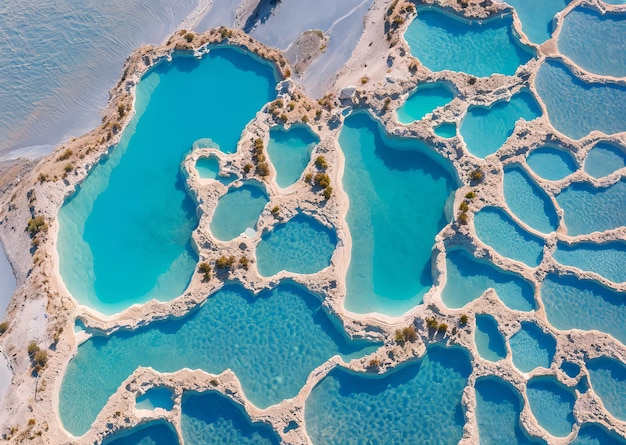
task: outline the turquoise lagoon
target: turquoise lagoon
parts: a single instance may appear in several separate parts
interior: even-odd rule
[[[503,183],[504,196],[508,207],[518,218],[532,228],[538,231],[546,234],[557,230],[559,223],[559,219],[551,199],[543,189],[531,179],[524,169],[518,165],[504,167],[504,182]]]
[[[457,127],[455,123],[446,123],[441,124],[434,128],[435,134],[443,138],[454,138],[457,134]]]
[[[499,330],[497,321],[491,315],[485,314],[476,315],[476,329],[474,335],[477,350],[479,355],[485,359],[494,362],[498,361],[506,357],[507,353],[505,341],[503,335]]]
[[[476,233],[479,239],[488,246],[492,247],[497,253],[501,255],[523,263],[531,267],[535,267],[540,264],[543,254],[543,246],[544,244],[542,239],[525,231],[509,216],[501,209],[494,207],[485,207],[474,216],[474,222]]]
[[[258,219],[269,200],[267,194],[261,185],[257,185],[253,183],[247,183],[239,187],[231,187],[226,194],[219,199],[212,219],[210,225],[211,232],[216,239],[223,241],[229,241],[237,237],[248,230],[256,231],[256,224]]]
[[[403,105],[397,109],[398,121],[403,124],[408,124],[421,119],[438,108],[446,105],[456,96],[452,89],[448,84],[440,82],[429,83],[419,84],[415,91],[411,93]]]
[[[590,184],[584,182],[580,183],[574,183],[555,197],[558,204],[564,212],[564,219],[568,235],[573,236],[605,231],[617,228],[626,225],[626,207],[622,204],[626,198],[626,181],[622,180],[605,188],[596,188]]]
[[[608,143],[599,143],[588,152],[584,164],[584,171],[591,176],[595,178],[600,178],[609,175],[626,166],[626,158],[622,149],[616,145]]]
[[[423,357],[380,375],[355,373],[340,367],[333,369],[312,391],[305,404],[305,420],[308,434],[314,444],[409,443],[457,444],[463,434],[464,419],[461,397],[471,371],[471,366],[468,351],[458,348],[448,349],[438,345],[431,345]]]
[[[611,83],[586,83],[578,78],[562,63],[549,58],[540,68],[535,79],[535,86],[539,95],[546,107],[549,119],[556,130],[573,139],[579,139],[585,136],[593,130],[597,130],[607,134],[613,134],[626,131],[626,122],[623,118],[626,114],[626,87]]]
[[[613,282],[619,283],[626,282],[626,269],[624,266],[626,263],[626,243],[623,241],[616,241],[603,244],[589,243],[579,243],[571,245],[562,242],[557,243],[557,248],[553,254],[553,258],[561,264],[578,268],[582,270],[594,272]]]
[[[530,379],[527,383],[526,390],[530,408],[539,425],[541,426],[552,435],[558,437],[562,437],[566,436],[571,432],[575,419],[573,413],[573,409],[576,397],[573,391],[561,383],[553,376],[541,376]]]
[[[218,179],[219,175],[220,168],[219,161],[216,157],[200,157],[196,162],[195,167],[197,171],[200,178],[207,179]]]
[[[276,171],[276,181],[279,187],[285,188],[296,182],[300,177],[305,168],[309,162],[311,153],[314,148],[319,142],[319,138],[306,126],[292,126],[289,130],[285,130],[281,127],[275,127],[270,130],[270,138],[267,147],[267,152],[270,160]]]
[[[242,406],[218,392],[209,391],[205,393],[185,392],[182,399],[181,426],[184,441],[186,445],[223,445],[227,444],[238,445],[276,445],[280,443],[279,437],[273,429],[268,425],[258,422],[253,423],[250,419]]]
[[[599,424],[591,423],[584,423],[581,427],[576,438],[572,443],[572,445],[622,445],[626,444],[626,440],[623,438],[612,432],[607,431],[604,427]]]
[[[599,12],[589,8],[577,7],[565,16],[558,40],[558,46],[561,54],[568,57],[578,66],[592,73],[617,77],[622,77],[626,76],[626,30],[626,13],[617,13]]]
[[[527,157],[526,162],[530,169],[541,178],[553,181],[558,181],[573,173],[577,170],[577,166],[573,156],[568,151],[554,147],[547,146],[545,147],[540,147],[532,151]]]
[[[174,403],[173,399],[174,395],[171,389],[163,387],[156,387],[150,389],[140,396],[136,397],[136,407],[139,409],[144,409],[153,410],[157,408],[162,408],[169,411],[173,408]]]
[[[600,358],[590,360],[586,363],[593,391],[599,396],[607,410],[618,419],[626,422],[626,365],[617,360],[606,357],[598,357]]]
[[[177,434],[173,426],[165,421],[158,420],[143,424],[127,431],[122,431],[106,438],[101,445],[176,445],[179,443]]]
[[[509,343],[512,354],[512,361],[516,368],[525,373],[530,372],[538,367],[549,368],[556,352],[556,341],[552,335],[543,332],[535,323],[527,322],[522,322],[520,329],[509,339]]]
[[[474,20],[470,21],[448,14],[437,8],[418,8],[418,15],[409,25],[404,36],[410,48],[411,54],[432,71],[448,70],[462,72],[479,77],[485,77],[497,73],[513,76],[519,66],[529,61],[534,55],[533,50],[521,44],[513,32],[511,14],[489,20]]]
[[[539,45],[550,39],[554,30],[554,21],[555,15],[566,7],[570,0],[505,0],[509,5],[513,6],[522,24],[522,31],[531,42]]]
[[[346,158],[343,185],[349,199],[347,220],[352,240],[351,259],[346,278],[347,293],[344,305],[349,311],[360,313],[375,311],[398,316],[422,302],[423,295],[432,287],[431,254],[435,236],[449,220],[444,211],[447,202],[456,187],[455,174],[449,162],[424,143],[415,139],[398,139],[387,136],[377,122],[367,113],[352,113],[345,121],[339,137],[339,144]]]
[[[517,390],[509,383],[495,376],[486,376],[477,379],[475,384],[476,402],[476,413],[480,445],[518,444],[523,445],[534,443],[546,443],[537,438],[531,438],[520,424],[520,415],[523,404],[523,400]]]
[[[461,308],[478,298],[489,288],[493,288],[500,299],[509,309],[524,311],[530,311],[535,308],[534,297],[534,287],[518,275],[506,272],[487,262],[478,260],[462,249],[455,249],[447,252],[446,259],[447,281],[441,295],[443,303],[450,308]]]
[[[228,286],[213,294],[204,305],[182,318],[157,322],[133,331],[119,331],[107,337],[95,336],[79,346],[77,354],[70,362],[61,387],[59,409],[61,419],[66,429],[75,436],[85,433],[108,399],[118,387],[138,366],[151,367],[160,372],[173,372],[182,368],[199,369],[218,374],[229,367],[237,376],[249,401],[262,408],[295,396],[305,382],[310,372],[336,353],[348,358],[371,352],[377,346],[363,341],[349,341],[324,311],[318,298],[299,286],[283,283],[272,291],[263,291],[257,297],[239,286]]]
[[[515,123],[520,119],[530,121],[542,115],[541,110],[532,94],[523,91],[513,96],[507,101],[501,100],[487,107],[474,105],[469,107],[468,111],[461,123],[459,131],[464,140],[469,152],[478,158],[484,158],[496,152],[514,132]]]
[[[283,270],[300,274],[310,274],[318,272],[330,265],[330,261],[337,244],[337,238],[334,231],[327,228],[313,218],[305,215],[297,215],[290,220],[275,227],[271,231],[264,235],[256,250],[257,266],[259,273],[263,276],[272,276]]]
[[[249,54],[230,48],[215,48],[200,60],[191,57],[177,56],[171,63],[163,62],[147,73],[137,87],[136,112],[111,155],[97,164],[59,211],[58,247],[61,274],[68,289],[77,301],[107,314],[118,312],[135,303],[143,303],[153,298],[168,300],[181,294],[187,286],[195,269],[197,257],[191,243],[191,234],[198,223],[194,201],[188,195],[180,168],[181,162],[196,140],[209,136],[226,152],[234,152],[242,130],[260,108],[275,95],[276,74],[272,67]],[[232,100],[232,94],[238,94],[241,100]],[[219,107],[206,105],[220,103]]]
[[[608,289],[595,282],[587,280],[580,280],[572,276],[557,276],[550,273],[543,281],[540,288],[542,300],[549,323],[557,329],[564,330],[575,329],[588,330],[597,330],[611,335],[619,341],[626,345],[626,332],[623,328],[626,323],[626,296],[622,293]]]

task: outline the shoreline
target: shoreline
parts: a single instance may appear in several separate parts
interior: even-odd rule
[[[236,376],[228,370],[218,375],[185,369],[164,375],[143,367],[134,372],[107,403],[86,435],[75,439],[64,430],[58,415],[58,396],[64,370],[90,331],[108,335],[120,329],[133,329],[159,319],[184,317],[224,284],[216,278],[204,284],[196,272],[182,295],[165,302],[150,301],[108,316],[76,303],[64,286],[58,267],[56,215],[65,200],[89,173],[90,169],[113,149],[134,114],[135,87],[145,73],[164,60],[171,60],[174,51],[187,51],[200,58],[206,46],[223,42],[220,28],[196,35],[189,44],[179,32],[160,47],[142,47],[129,57],[120,80],[111,93],[101,127],[59,146],[14,187],[15,197],[3,196],[1,215],[14,227],[0,226],[0,238],[8,248],[18,284],[9,312],[13,320],[28,320],[41,304],[47,321],[38,339],[44,344],[55,344],[56,350],[37,381],[29,376],[30,362],[25,350],[30,328],[11,324],[0,343],[15,370],[11,389],[0,414],[4,435],[12,425],[18,426],[18,434],[47,425],[46,438],[50,443],[91,443],[102,440],[104,434],[157,418],[173,420],[180,410],[180,396],[184,390],[215,390],[209,380],[218,379],[220,392],[242,404],[252,419],[270,423],[286,443],[306,443],[305,427],[281,433],[292,419],[304,427],[304,402],[313,387],[337,365],[365,374],[369,359],[380,359],[379,375],[422,357],[431,342],[462,346],[469,351],[473,368],[463,398],[466,423],[462,443],[475,443],[477,438],[476,401],[472,386],[478,377],[495,374],[513,385],[525,400],[520,423],[533,435],[558,443],[565,441],[546,434],[533,417],[524,389],[526,380],[534,375],[557,374],[565,383],[575,381],[557,370],[564,359],[580,364],[582,359],[573,348],[585,349],[589,357],[605,355],[626,362],[626,347],[608,334],[576,330],[558,331],[549,324],[540,297],[538,310],[520,314],[505,307],[492,290],[460,309],[449,309],[442,303],[440,294],[446,282],[445,251],[456,246],[536,285],[544,274],[564,269],[551,258],[557,241],[601,241],[626,238],[626,228],[588,235],[539,234],[547,244],[541,264],[533,269],[502,256],[477,238],[472,216],[485,206],[502,206],[521,228],[529,227],[508,209],[502,191],[503,166],[525,162],[525,154],[548,141],[574,148],[578,161],[599,141],[626,142],[624,133],[608,136],[596,131],[578,140],[569,139],[551,127],[545,107],[534,87],[534,76],[545,59],[554,57],[539,47],[537,57],[518,69],[514,76],[492,75],[469,86],[467,73],[431,72],[420,63],[412,74],[410,51],[402,36],[408,23],[393,32],[398,39],[391,47],[378,35],[392,0],[378,0],[368,13],[364,32],[349,61],[334,82],[332,92],[338,95],[328,111],[310,98],[285,74],[292,69],[279,50],[268,48],[239,31],[230,30],[229,44],[243,47],[274,64],[284,77],[277,91],[297,103],[296,109],[287,112],[287,129],[318,109],[322,111],[319,128],[309,125],[321,140],[311,155],[325,154],[336,193],[326,204],[301,181],[283,190],[276,185],[274,167],[264,182],[270,201],[258,221],[255,238],[246,239],[245,255],[253,253],[261,235],[279,223],[267,210],[277,204],[284,210],[283,221],[300,212],[337,231],[338,244],[328,268],[308,277],[283,271],[272,277],[261,277],[255,270],[233,272],[228,279],[238,280],[255,294],[288,278],[309,288],[349,337],[381,339],[385,344],[368,356],[345,363],[336,355],[312,372],[297,396],[261,411],[246,399]],[[433,285],[419,305],[396,317],[375,313],[357,314],[344,310],[345,281],[351,253],[351,236],[345,219],[349,202],[340,184],[346,162],[337,140],[341,125],[331,128],[328,123],[342,120],[340,109],[369,110],[389,137],[418,138],[451,162],[458,176],[454,213],[468,190],[479,190],[478,199],[471,202],[468,225],[460,227],[453,218],[437,235],[432,253]],[[443,140],[431,131],[440,122],[460,123],[470,105],[489,105],[512,96],[525,88],[531,89],[544,114],[530,122],[517,121],[513,135],[497,153],[482,160],[469,155],[459,136]],[[210,238],[209,224],[217,201],[227,188],[206,186],[193,170],[194,157],[199,152],[231,161],[235,173],[251,158],[251,138],[262,137],[266,146],[270,127],[279,123],[265,106],[243,131],[236,154],[226,154],[212,148],[188,153],[182,164],[188,194],[198,205],[199,224],[192,236],[200,261],[212,261],[219,255],[237,252],[241,237],[225,243]],[[557,340],[557,352],[550,370],[536,369],[527,375],[516,370],[509,356],[504,362],[491,363],[477,355],[471,330],[476,313],[490,313],[496,318],[508,341],[523,321],[533,321]],[[411,124],[400,125],[394,113],[419,82],[450,81],[460,93],[447,107]],[[171,414],[137,412],[134,408],[134,394],[151,386],[174,387],[177,398]],[[568,439],[574,437],[583,421],[595,421],[626,436],[625,424],[605,416],[601,401],[589,391],[577,401],[579,419]],[[33,202],[35,209],[49,220],[50,229],[33,256],[19,247],[31,244],[29,235],[19,230],[29,219]],[[454,327],[460,314],[469,314],[470,322],[454,336],[432,338],[422,321],[431,316]],[[410,324],[417,326],[419,342],[406,344],[391,360],[388,353],[397,350],[392,333]],[[70,148],[77,167],[66,179],[39,181],[37,175],[62,176],[62,164],[54,159]],[[553,193],[586,176],[582,170],[554,184],[531,173],[533,180]],[[366,57],[381,60],[368,69],[369,81],[344,98],[343,91],[364,75],[358,61]],[[579,278],[588,278],[610,289],[626,292],[626,283],[614,284],[592,272],[568,271]],[[475,167],[489,173],[482,184],[472,187],[468,176]],[[604,186],[621,180],[619,172],[594,181],[593,186]],[[79,336],[73,333],[74,318],[82,321],[89,330]],[[133,109],[122,119],[116,119],[118,103]],[[456,2],[440,0],[436,6],[454,9]],[[388,73],[385,61],[391,54],[396,61]],[[577,0],[571,6],[597,2]],[[584,81],[601,77],[585,73]],[[31,416],[37,423],[29,428],[26,423]],[[391,14],[400,14],[401,2]],[[476,5],[466,13],[483,10]],[[383,99],[394,97],[388,106]],[[378,42],[371,50],[369,40]],[[173,422],[180,436],[180,424]],[[477,93],[486,87],[488,94]],[[56,334],[60,341],[50,342]]]

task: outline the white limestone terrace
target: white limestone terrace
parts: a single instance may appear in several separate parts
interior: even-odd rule
[[[584,359],[607,355],[626,363],[626,346],[609,335],[595,331],[560,331],[549,325],[538,291],[538,283],[548,272],[565,270],[551,258],[557,239],[600,241],[626,238],[626,227],[574,238],[555,233],[548,235],[542,263],[534,269],[501,256],[478,239],[473,228],[473,214],[487,205],[507,208],[502,189],[503,165],[523,161],[528,151],[548,143],[561,143],[581,162],[586,152],[598,141],[626,142],[626,134],[608,136],[596,131],[579,140],[570,139],[551,128],[545,108],[533,86],[534,76],[546,57],[560,57],[554,43],[557,35],[537,49],[539,53],[512,76],[493,75],[470,84],[470,75],[446,71],[433,73],[411,57],[402,35],[413,14],[402,1],[374,0],[365,18],[363,34],[336,79],[332,80],[324,107],[309,98],[297,80],[284,80],[278,87],[280,97],[296,102],[294,110],[284,109],[288,126],[308,115],[321,141],[313,156],[323,153],[330,165],[328,170],[335,192],[328,203],[301,181],[282,191],[276,186],[274,170],[264,182],[271,200],[259,220],[256,239],[239,238],[227,243],[217,243],[211,238],[208,226],[219,197],[227,191],[220,183],[200,180],[193,167],[197,156],[210,154],[219,158],[222,169],[242,176],[243,167],[251,158],[251,139],[259,137],[267,141],[270,127],[277,119],[267,106],[244,130],[237,153],[228,156],[210,148],[191,153],[183,163],[188,190],[199,206],[200,224],[192,236],[202,262],[235,252],[241,256],[240,243],[246,241],[245,252],[253,252],[260,234],[279,223],[267,210],[278,204],[285,219],[299,211],[336,230],[339,241],[329,268],[307,278],[283,272],[272,278],[261,278],[254,268],[232,272],[229,279],[237,279],[255,291],[276,286],[282,278],[291,277],[319,295],[328,311],[337,315],[349,335],[380,340],[385,344],[370,356],[344,364],[338,356],[313,371],[296,397],[261,411],[246,399],[236,376],[230,370],[216,376],[202,371],[184,369],[167,375],[140,367],[119,387],[85,436],[73,439],[63,428],[58,415],[58,394],[65,367],[90,333],[109,334],[119,329],[134,329],[158,319],[183,316],[223,284],[217,278],[205,283],[197,273],[183,295],[167,303],[147,302],[110,317],[76,304],[59,277],[56,243],[58,209],[99,159],[115,146],[119,132],[108,142],[100,142],[107,124],[117,119],[117,104],[132,102],[135,84],[150,67],[171,55],[175,48],[192,48],[200,58],[207,44],[223,40],[218,30],[195,36],[189,46],[178,34],[160,48],[142,48],[129,58],[122,79],[112,91],[102,127],[60,146],[2,198],[0,234],[19,284],[8,309],[9,328],[0,338],[0,350],[5,351],[13,372],[12,383],[0,408],[0,434],[17,443],[97,443],[113,431],[132,427],[157,417],[172,421],[180,437],[180,404],[183,390],[218,390],[244,406],[252,419],[270,423],[285,443],[309,443],[303,427],[284,432],[290,420],[304,426],[303,404],[313,388],[337,364],[365,373],[371,358],[380,360],[379,373],[424,354],[426,346],[433,342],[461,345],[471,352],[473,370],[463,396],[466,422],[462,443],[478,443],[474,381],[483,375],[496,375],[513,384],[525,400],[521,421],[529,433],[554,444],[571,442],[583,422],[596,422],[626,437],[626,423],[612,416],[592,390],[578,396],[574,410],[577,422],[568,438],[550,437],[538,424],[529,408],[524,385],[534,375],[551,374],[570,387],[575,382],[558,368],[564,360],[585,367]],[[455,210],[470,190],[478,195],[470,204],[468,225],[459,224],[456,218],[439,233],[432,253],[434,285],[422,304],[398,318],[377,314],[357,315],[343,310],[344,281],[352,246],[345,217],[349,200],[341,187],[344,159],[337,142],[344,107],[369,109],[391,135],[420,138],[453,163],[459,177]],[[491,290],[461,310],[449,310],[440,299],[446,280],[445,251],[457,245],[505,270],[514,271],[536,285],[537,311],[522,313],[506,308]],[[441,122],[461,122],[471,104],[487,105],[508,98],[523,89],[530,89],[542,106],[543,116],[530,122],[518,121],[513,134],[501,150],[483,160],[470,155],[461,138],[442,139],[432,129]],[[492,313],[507,340],[518,330],[521,322],[532,320],[557,340],[557,351],[550,370],[537,369],[525,375],[515,368],[510,358],[492,364],[478,355],[474,342],[475,314]],[[449,80],[460,93],[449,105],[408,126],[399,125],[394,113],[419,82]],[[135,411],[135,396],[156,385],[172,388],[177,396],[173,411]],[[466,9],[451,0],[424,0],[462,16],[486,18],[509,10],[507,5],[471,2]],[[33,378],[26,345],[35,338],[41,346],[56,345],[38,378]],[[30,209],[46,219],[51,229],[31,255],[31,240],[24,228],[32,214]],[[281,65],[282,53],[249,40],[245,34],[234,32],[228,42],[245,47]],[[71,146],[77,170],[63,179],[40,182],[39,175],[61,176],[62,166],[55,158]],[[419,341],[399,347],[394,340],[394,331],[413,324],[419,333]],[[553,194],[586,175],[583,171],[554,183],[532,176],[544,189]],[[456,334],[431,335],[424,319],[432,317],[457,329]],[[583,3],[597,9],[623,11],[626,7],[605,5],[597,0],[573,0],[567,11]],[[384,25],[387,14],[408,19],[386,39]],[[568,273],[595,280],[610,288],[626,291],[626,285],[616,285],[593,274],[571,269]],[[565,63],[584,80],[610,83],[616,80],[583,72],[565,59]],[[601,187],[620,180],[622,171],[592,183]],[[479,167],[486,175],[481,184],[471,184],[470,173]],[[88,330],[75,335],[72,328],[78,317]],[[533,46],[523,34],[517,17],[513,24],[523,43]],[[458,325],[461,313],[470,316],[466,326]],[[317,109],[322,113],[318,122],[313,118]],[[366,75],[370,79],[363,86],[359,80]],[[127,115],[119,124],[124,125],[131,119]],[[371,61],[365,69],[362,60]]]

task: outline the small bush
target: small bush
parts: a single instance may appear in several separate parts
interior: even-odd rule
[[[467,203],[466,202],[462,202],[459,206],[459,210],[463,212],[467,212],[469,209],[469,207]]]
[[[280,211],[280,207],[278,206],[273,206],[271,210],[271,214],[276,217],[277,216],[279,215]]]
[[[72,156],[73,153],[71,149],[67,149],[56,159],[59,161],[64,161],[68,159]]]
[[[476,77],[470,77],[468,80],[468,84],[470,85],[474,85],[476,83],[477,79]]]
[[[459,214],[457,220],[458,218],[458,223],[461,225],[467,225],[468,221],[468,214],[465,212],[463,212]]]
[[[437,329],[438,325],[438,324],[435,318],[430,317],[425,319],[427,328],[431,330],[433,329]]]
[[[219,269],[231,269],[235,262],[235,257],[233,256],[225,257],[227,256],[221,256],[216,262],[216,267]]]
[[[198,270],[199,272],[204,274],[204,279],[206,280],[210,279],[211,267],[209,263],[207,262],[201,262],[198,266]]]
[[[330,186],[330,177],[325,173],[316,173],[314,177],[314,184],[323,188],[326,188]]]
[[[42,350],[41,349],[36,352],[35,352],[33,360],[35,364],[41,366],[42,368],[46,365],[48,358],[47,352],[44,350]]]
[[[368,363],[367,367],[368,369],[375,370],[379,369],[381,363],[380,362],[378,359],[371,359]]]
[[[402,331],[403,336],[405,340],[411,342],[415,342],[417,339],[417,333],[414,326],[412,324],[411,326],[404,328]]]
[[[308,123],[309,121],[309,119],[307,115],[303,115],[301,119],[302,122],[304,123]]]
[[[468,316],[466,314],[462,314],[460,317],[460,324],[462,325],[466,325],[468,322]]]
[[[387,112],[391,103],[391,98],[387,97],[384,102],[384,104],[382,110],[383,112]]]
[[[257,166],[256,171],[259,176],[264,177],[268,176],[270,172],[269,165],[265,162],[260,162]]]
[[[293,111],[295,108],[295,104],[294,102],[290,102],[287,107],[289,111]]]
[[[119,104],[118,107],[118,114],[120,119],[124,117],[126,112],[125,107],[123,104]]]
[[[251,170],[253,166],[249,163],[248,163],[244,165],[243,170],[244,174],[248,174]]]
[[[28,344],[27,351],[29,356],[33,357],[36,352],[39,351],[39,348],[36,342],[32,341]]]
[[[404,344],[405,340],[404,336],[401,330],[396,330],[395,333],[394,341],[399,344]]]
[[[45,220],[43,216],[39,215],[28,221],[27,230],[32,238],[41,232],[46,233],[48,229],[48,225]]]
[[[319,155],[315,160],[315,165],[318,169],[322,170],[326,170],[328,168],[328,164],[325,158],[326,157]]]
[[[328,200],[332,197],[333,189],[331,186],[326,186],[328,187],[325,187],[322,193],[324,198],[327,200]]]
[[[440,333],[445,333],[447,331],[448,327],[448,325],[444,323],[442,323],[438,326],[437,331]]]
[[[249,266],[249,259],[246,257],[242,257],[239,259],[239,263],[240,267],[244,269],[244,270],[248,270]]]
[[[39,183],[43,183],[47,181],[48,181],[48,176],[46,174],[42,173],[41,172],[38,176],[38,179]]]
[[[484,173],[480,169],[476,169],[470,173],[470,179],[474,182],[475,182],[479,183],[483,181],[484,177]]]
[[[370,79],[366,76],[362,76],[364,77],[361,77],[360,81],[362,85],[366,84],[369,80]]]
[[[469,191],[465,196],[465,198],[470,200],[475,198],[476,197],[476,193],[472,191]]]
[[[219,383],[218,382],[216,379],[211,379],[209,383],[214,387],[217,387]]]
[[[313,178],[313,174],[311,173],[307,173],[304,178],[305,183],[310,184],[312,182]]]
[[[4,322],[0,323],[0,335],[1,335],[7,331],[9,326],[9,322],[7,321],[2,321]]]
[[[71,163],[67,163],[64,167],[64,172],[66,173],[70,173],[74,168],[72,164]]]
[[[191,32],[189,32],[185,34],[184,37],[187,42],[190,43],[192,42],[195,36],[195,34]]]

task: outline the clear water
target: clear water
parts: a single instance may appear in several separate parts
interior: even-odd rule
[[[270,130],[270,138],[267,148],[267,152],[270,160],[276,171],[276,181],[279,187],[285,188],[296,182],[300,177],[310,160],[310,156],[313,149],[319,142],[319,138],[311,132],[309,128],[304,126],[293,126],[287,132],[281,127],[275,127]]]
[[[522,322],[520,330],[513,335],[509,340],[509,344],[512,352],[513,363],[517,369],[525,373],[530,372],[538,367],[549,368],[556,352],[556,341],[552,335],[543,332],[536,324],[529,322]]]
[[[478,426],[478,434],[481,445],[491,445],[514,444],[524,445],[532,443],[546,443],[537,438],[532,438],[523,430],[519,418],[523,402],[521,396],[511,384],[495,376],[477,378],[475,385],[476,403],[476,415]]]
[[[435,9],[419,9],[417,17],[410,23],[404,36],[410,48],[411,54],[417,58],[432,71],[448,70],[462,72],[479,77],[485,77],[497,73],[508,75],[513,75],[519,66],[524,64],[534,56],[533,50],[522,45],[512,32],[512,15],[506,15],[502,18],[488,21],[467,21]]]
[[[457,444],[463,435],[464,419],[461,398],[471,367],[467,351],[459,349],[447,349],[437,344],[429,347],[423,358],[381,375],[359,374],[338,367],[332,370],[312,391],[306,402],[304,414],[308,434],[314,444],[411,443]]]
[[[617,228],[626,225],[626,207],[622,204],[626,198],[626,181],[623,180],[606,188],[598,189],[587,183],[575,183],[562,191],[556,198],[558,205],[564,210],[564,219],[568,235],[572,236],[600,232]]]
[[[549,323],[557,329],[564,330],[575,329],[588,330],[597,330],[610,334],[619,341],[626,345],[626,332],[623,328],[626,322],[626,295],[603,287],[594,282],[586,280],[579,280],[571,276],[560,277],[550,274],[541,283],[541,295]]]
[[[554,436],[559,437],[567,436],[571,432],[575,419],[573,413],[573,409],[576,398],[572,390],[568,388],[552,376],[540,376],[532,378],[528,381],[526,390],[530,408],[537,422],[547,431]]]
[[[335,232],[322,225],[314,219],[303,215],[298,215],[285,223],[278,225],[271,231],[264,235],[256,250],[257,267],[259,272],[262,276],[272,276],[283,270],[301,274],[310,274],[315,273],[329,266],[331,258],[336,248],[337,240]]]
[[[606,430],[604,427],[599,424],[591,423],[584,423],[581,427],[576,438],[572,443],[572,445],[622,445],[626,444],[626,439]]]
[[[550,122],[558,131],[573,139],[579,139],[585,136],[593,130],[597,130],[609,134],[619,133],[626,130],[626,122],[623,118],[626,113],[626,87],[615,84],[586,83],[574,76],[562,63],[552,60],[547,60],[540,68],[535,79],[535,87],[546,107]]]
[[[0,243],[0,319],[4,318],[6,311],[11,299],[16,286],[16,280],[11,265],[8,260],[5,251]]]
[[[528,166],[539,176],[544,179],[555,181],[560,180],[573,173],[577,170],[577,166],[573,157],[570,153],[564,150],[552,147],[541,147],[532,151],[528,156],[526,160]]]
[[[242,186],[232,188],[223,196],[219,200],[210,224],[210,228],[211,232],[216,239],[223,241],[229,241],[237,237],[243,233],[248,229],[256,230],[256,224],[258,219],[269,200],[265,191],[259,186],[251,184],[245,184]]]
[[[220,393],[213,391],[204,393],[188,392],[183,393],[181,419],[181,428],[185,445],[221,445],[226,444],[249,445],[277,445],[281,442],[275,431],[268,425],[258,422],[252,423],[243,407]]]
[[[568,377],[573,378],[577,377],[580,372],[581,369],[579,365],[575,363],[569,362],[564,361],[561,365],[561,368],[565,373]]]
[[[41,146],[46,153],[63,140],[96,127],[101,121],[100,109],[107,103],[109,90],[118,80],[125,60],[132,51],[143,44],[158,44],[175,29],[182,19],[194,9],[197,0],[139,0],[119,1],[114,4],[97,0],[42,2],[38,0],[3,0],[0,18],[0,142],[0,157],[10,150]]]
[[[587,362],[587,367],[589,374],[593,391],[600,397],[605,407],[612,415],[621,420],[626,420],[626,365],[620,361],[605,357],[601,357]]]
[[[513,133],[516,121],[520,119],[531,121],[541,115],[541,110],[532,94],[525,92],[521,92],[512,97],[509,101],[499,101],[488,107],[480,106],[470,106],[466,115],[462,120],[459,131],[464,140],[469,152],[478,158],[483,158],[497,151]]]
[[[446,105],[456,96],[447,84],[439,82],[434,83],[429,83],[419,84],[415,91],[411,93],[403,105],[397,109],[397,115],[399,123],[408,124],[421,119],[438,108]]]
[[[81,435],[87,430],[110,396],[127,377],[139,366],[150,366],[159,372],[172,372],[182,368],[201,369],[214,373],[219,373],[229,368],[237,375],[249,400],[257,406],[263,408],[295,396],[305,382],[310,372],[336,353],[347,358],[373,351],[377,346],[370,343],[349,341],[324,311],[319,300],[303,288],[288,284],[283,284],[271,291],[265,291],[256,296],[239,286],[229,286],[212,295],[201,308],[182,318],[155,323],[132,332],[122,331],[107,337],[95,336],[79,346],[77,354],[70,362],[61,386],[59,410],[64,427],[73,435]]]
[[[175,445],[179,444],[178,437],[172,425],[163,420],[157,420],[136,427],[128,431],[123,431],[108,437],[103,441],[103,445]]]
[[[531,179],[524,169],[519,166],[507,166],[504,170],[504,174],[503,187],[505,200],[510,210],[521,220],[533,229],[546,234],[557,230],[559,223],[559,219],[551,199],[543,189]]]
[[[196,162],[195,167],[197,171],[200,178],[207,179],[217,179],[219,175],[220,167],[218,159],[214,157],[200,157]]]
[[[596,178],[600,178],[608,175],[626,166],[626,158],[622,150],[617,146],[607,143],[599,143],[589,151],[586,158],[583,166],[586,173]]]
[[[446,261],[447,275],[447,281],[441,295],[443,303],[450,308],[461,308],[478,298],[489,288],[493,288],[503,303],[510,309],[524,311],[529,311],[535,309],[533,286],[519,276],[511,273],[507,273],[489,263],[479,261],[461,249],[447,251]]]
[[[434,128],[435,134],[441,137],[446,138],[454,138],[457,134],[457,129],[456,124],[452,123],[443,123]]]
[[[570,0],[506,0],[506,3],[514,7],[522,24],[522,30],[529,40],[534,43],[539,45],[550,39],[554,30],[554,24],[553,20],[556,14],[565,8]]]
[[[626,77],[626,53],[624,49],[626,45],[626,13],[600,13],[590,8],[578,7],[565,16],[558,40],[558,48],[563,55],[568,57],[577,65],[584,69],[593,73],[618,77]]]
[[[168,411],[172,409],[174,404],[173,397],[173,393],[170,389],[163,387],[155,387],[147,391],[143,395],[136,397],[136,408],[143,409],[153,410],[156,408],[162,408]]]
[[[485,359],[494,362],[498,361],[506,357],[507,353],[504,337],[498,328],[498,322],[490,315],[486,314],[476,315],[476,329],[474,335],[477,350],[480,356]]]
[[[448,222],[444,213],[445,204],[455,187],[454,174],[450,164],[422,142],[414,139],[395,139],[388,137],[377,123],[366,113],[353,113],[345,121],[339,137],[339,144],[346,158],[343,185],[349,199],[347,219],[352,239],[351,260],[346,279],[347,295],[344,303],[347,310],[359,313],[376,311],[391,315],[399,315],[420,303],[424,295],[432,285],[431,254],[435,236]]]
[[[171,63],[161,63],[142,79],[137,88],[137,112],[110,157],[97,165],[72,197],[68,199],[59,212],[58,248],[61,274],[67,287],[77,301],[107,314],[115,313],[135,303],[142,303],[151,299],[168,300],[181,294],[187,286],[198,258],[191,245],[191,234],[198,222],[194,203],[186,191],[180,163],[195,141],[209,134],[227,153],[234,151],[243,128],[261,107],[274,96],[275,77],[273,68],[250,55],[232,48],[215,48],[201,60],[189,57],[175,57]],[[209,103],[221,103],[221,107],[210,107]]]
[[[539,238],[525,231],[510,218],[503,210],[493,207],[485,207],[474,216],[474,223],[477,236],[482,242],[491,247],[500,255],[519,261],[531,267],[535,267],[539,265],[541,261],[543,253],[543,241]]]
[[[557,249],[553,254],[553,258],[560,263],[564,265],[576,267],[582,270],[594,272],[616,283],[626,282],[626,270],[623,265],[626,264],[626,243],[618,241],[600,245],[593,243],[580,243],[569,246],[564,243],[557,243]]]

